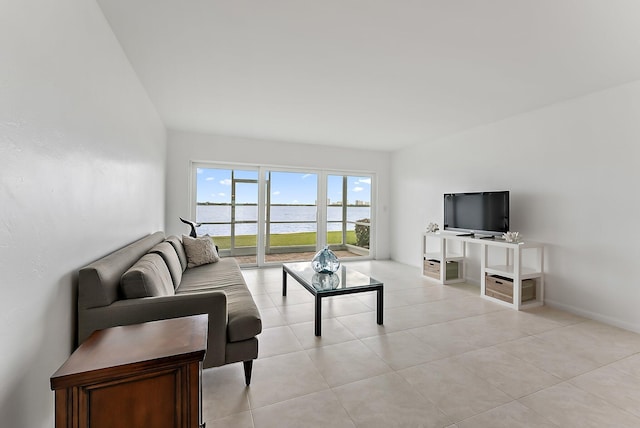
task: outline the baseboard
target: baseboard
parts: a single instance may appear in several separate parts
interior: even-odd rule
[[[465,282],[475,285],[477,285],[479,288],[481,285],[481,280],[478,278],[465,277]]]
[[[569,305],[563,304],[553,300],[545,299],[545,305],[553,308],[562,310],[593,320],[617,327],[637,333],[640,333],[640,326],[617,319],[605,316],[594,312],[588,311]]]

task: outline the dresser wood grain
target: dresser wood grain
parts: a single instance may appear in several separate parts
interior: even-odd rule
[[[208,316],[204,314],[194,316],[149,322],[135,325],[116,327],[94,332],[51,377],[51,387],[55,392],[56,428],[152,427],[157,428],[202,428],[201,391],[202,361],[206,352]]]

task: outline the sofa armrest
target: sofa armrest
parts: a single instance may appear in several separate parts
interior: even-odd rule
[[[93,331],[117,326],[128,325],[151,321],[201,314],[209,314],[207,353],[205,359],[205,366],[210,367],[224,364],[227,338],[227,297],[223,291],[211,291],[200,293],[189,293],[166,296],[119,300],[108,306],[98,307],[80,310],[78,316],[78,344],[82,343]]]

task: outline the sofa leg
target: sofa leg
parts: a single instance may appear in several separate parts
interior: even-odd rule
[[[250,361],[244,361],[243,364],[244,366],[245,382],[248,387],[250,385],[252,370],[253,360],[248,360]]]

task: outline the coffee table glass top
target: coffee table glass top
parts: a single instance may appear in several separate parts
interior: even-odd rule
[[[332,274],[320,274],[315,272],[311,266],[311,262],[300,262],[296,263],[283,263],[283,269],[300,282],[313,287],[313,292],[322,293],[331,293],[332,291],[349,289],[354,290],[360,288],[365,288],[369,289],[373,286],[383,285],[383,283],[375,279],[346,266],[342,265],[336,273]]]

